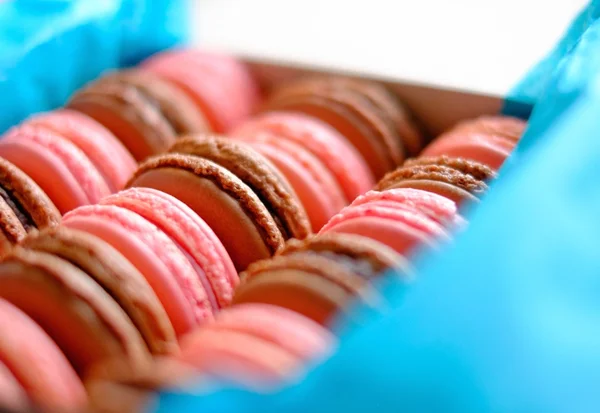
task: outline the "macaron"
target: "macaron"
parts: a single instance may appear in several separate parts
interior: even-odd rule
[[[268,132],[258,132],[250,136],[245,136],[244,141],[251,145],[254,149],[269,159],[288,180],[297,194],[308,215],[313,232],[318,231],[327,221],[332,216],[347,204],[342,188],[325,164],[300,144],[282,139],[278,136]]]
[[[170,153],[154,157],[141,164],[129,183],[129,187],[143,187],[156,189],[169,194],[183,202],[207,223],[224,245],[238,272],[243,271],[251,263],[271,256],[283,246],[285,239],[273,215],[251,188],[229,170],[207,159],[192,155]]]
[[[65,356],[44,330],[27,315],[17,307],[5,300],[0,298],[0,366],[0,402],[3,406],[22,409],[31,404],[44,410],[77,412],[83,410],[87,405],[87,396],[82,382]]]
[[[403,144],[398,138],[395,130],[378,115],[378,111],[365,99],[351,89],[327,81],[315,82],[301,82],[297,84],[290,84],[282,87],[271,95],[264,107],[264,111],[289,111],[300,112],[317,118],[327,123],[336,129],[359,151],[371,169],[376,179],[380,178],[387,172],[403,162],[405,155]]]
[[[234,296],[233,305],[244,303],[262,303],[280,306],[299,313],[323,325],[327,326],[335,316],[346,310],[349,303],[358,298],[367,305],[376,307],[382,304],[379,297],[370,289],[367,281],[348,266],[346,260],[306,253],[286,256],[278,256],[255,263],[240,275],[242,281]]]
[[[382,200],[375,200],[362,204],[348,206],[330,220],[319,233],[337,232],[360,235],[376,240],[391,247],[399,253],[405,255],[412,254],[417,247],[427,246],[434,249],[440,241],[449,240],[449,235],[444,226],[417,207],[408,203],[399,203]]]
[[[30,232],[34,230],[57,226],[61,219],[60,213],[45,192],[26,174],[7,160],[0,158],[0,255],[4,254],[11,246],[20,242]]]
[[[315,118],[298,113],[286,112],[274,112],[260,115],[251,119],[232,131],[230,135],[242,140],[246,137],[250,138],[262,132],[266,132],[300,145],[321,161],[332,174],[345,195],[346,202],[349,202],[361,194],[372,188],[374,184],[374,178],[367,164],[360,154],[342,135],[329,125]]]
[[[154,100],[147,95],[139,88],[129,83],[114,81],[109,78],[99,82],[93,82],[75,93],[67,104],[67,108],[81,112],[102,124],[117,137],[138,162],[152,155],[166,150],[175,140],[175,131]]]
[[[444,155],[451,157],[458,157],[478,162],[487,166],[495,171],[499,170],[503,163],[510,155],[516,144],[515,140],[498,134],[490,134],[477,129],[463,127],[449,131],[438,137],[424,149],[421,155],[428,157],[434,157]]]
[[[50,130],[60,135],[74,144],[86,155],[100,173],[106,182],[111,192],[115,192],[121,189],[134,171],[137,165],[132,156],[118,139],[107,129],[93,119],[79,112],[68,109],[61,109],[53,111],[35,115],[25,121],[25,124],[39,126]]]
[[[443,155],[436,157],[431,157],[423,156],[406,160],[403,166],[424,165],[434,165],[447,166],[451,168],[467,174],[480,181],[489,182],[497,178],[497,172],[486,165],[470,160],[462,158],[449,157]]]
[[[439,194],[448,198],[460,205],[465,202],[478,202],[481,197],[488,189],[486,182],[476,177],[481,175],[482,168],[477,169],[476,162],[455,162],[453,167],[447,162],[438,163],[435,159],[429,163],[422,161],[407,164],[389,173],[376,185],[375,189],[381,191],[393,188],[410,188],[419,189]],[[472,175],[469,171],[473,172],[476,176]]]
[[[0,156],[17,166],[36,182],[49,197],[62,214],[79,206],[98,202],[101,198],[110,194],[110,189],[103,176],[81,149],[68,139],[57,133],[45,127],[25,124],[11,129],[0,141]]]
[[[367,280],[375,278],[391,269],[395,269],[397,274],[408,279],[412,276],[413,271],[407,259],[386,245],[367,237],[350,234],[330,232],[312,236],[305,240],[290,240],[279,254],[287,256],[310,253],[340,261],[344,261],[355,273]]]
[[[149,101],[153,102],[158,108],[160,112],[169,123],[177,136],[198,133],[210,132],[210,125],[204,114],[197,108],[193,100],[173,84],[150,72],[137,69],[131,69],[111,72],[96,81],[101,85],[108,85],[116,83],[121,83],[133,87],[137,90]]]
[[[185,204],[172,196],[157,190],[148,188],[131,188],[101,200],[101,205],[112,205],[127,209],[136,213],[155,225],[168,236],[184,254],[196,272],[197,280],[201,285],[209,302],[213,313],[230,304],[233,295],[233,291],[239,280],[238,276],[232,261],[221,242],[209,226]],[[200,287],[195,280],[189,280],[187,287],[196,289]]]
[[[527,122],[521,119],[513,117],[496,115],[485,115],[480,117],[463,121],[454,126],[453,130],[475,130],[486,134],[495,135],[500,135],[513,141],[518,142],[524,133],[527,126]]]
[[[211,161],[227,169],[235,175],[251,189],[272,213],[273,217],[285,239],[294,238],[304,239],[311,231],[307,215],[294,190],[288,181],[279,170],[264,157],[247,145],[236,142],[228,138],[204,135],[183,137],[170,148],[170,152],[198,156]]]
[[[16,306],[34,320],[52,339],[59,347],[80,375],[85,376],[91,369],[101,368],[103,363],[119,363],[128,364],[133,368],[142,368],[150,359],[150,353],[140,334],[129,318],[109,294],[81,270],[69,262],[51,254],[19,248],[15,248],[0,263],[0,297]]]
[[[4,364],[0,362],[0,411],[6,411],[6,413],[20,411],[24,410],[28,405],[28,399],[24,389],[13,374]],[[9,410],[1,410],[3,409],[11,409]]]
[[[170,82],[189,96],[194,102],[199,111],[205,114],[210,123],[212,130],[218,133],[226,132],[251,115],[257,105],[259,98],[258,87],[245,64],[232,57],[216,53],[196,50],[178,50],[164,52],[153,56],[141,64],[140,70],[152,72]]]
[[[69,262],[84,272],[101,286],[120,306],[127,314],[141,334],[152,354],[169,354],[178,350],[178,346],[174,329],[160,301],[142,274],[118,251],[102,240],[85,232],[64,227],[43,231],[26,238],[22,244],[24,248],[51,254]]]
[[[312,320],[290,310],[277,306],[259,303],[248,303],[229,307],[218,314],[214,323],[207,327],[212,329],[234,331],[260,338],[278,346],[304,362],[311,362],[322,358],[331,352],[335,346],[337,341],[331,332]]]
[[[418,189],[408,188],[394,188],[381,191],[373,190],[357,198],[350,206],[355,207],[371,203],[384,204],[397,204],[406,206],[417,210],[426,215],[433,220],[444,226],[461,226],[465,224],[464,218],[459,215],[457,204],[448,198],[435,193]]]
[[[141,272],[156,294],[165,309],[178,336],[184,334],[204,322],[213,318],[213,313],[207,291],[203,287],[198,275],[183,251],[158,227],[137,213],[123,207],[112,205],[93,205],[79,208],[64,216],[62,225],[87,232],[100,238],[118,250]]]

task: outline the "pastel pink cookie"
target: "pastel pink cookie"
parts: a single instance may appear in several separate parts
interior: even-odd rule
[[[462,122],[455,126],[452,130],[475,130],[482,133],[506,137],[516,142],[520,140],[525,131],[527,124],[524,120],[517,118],[507,116],[491,115],[486,115],[478,118]]]
[[[268,388],[274,386],[291,377],[298,369],[300,364],[298,358],[272,343],[263,339],[235,331],[219,330],[208,328],[199,328],[182,339],[179,360],[196,368],[200,373],[236,383],[254,389]]]
[[[404,206],[386,202],[373,202],[363,205],[346,207],[329,221],[322,229],[320,233],[333,232],[339,232],[365,236],[383,243],[403,254],[410,253],[417,246],[422,244],[435,247],[437,238],[448,239],[448,235],[442,226],[419,211],[408,206]]]
[[[199,109],[206,115],[215,131],[221,133],[229,130],[251,114],[255,107],[258,99],[258,88],[254,83],[245,65],[228,56],[190,50],[181,50],[173,52],[168,52],[153,56],[142,64],[141,69],[150,71],[166,79],[184,91],[197,105]]]
[[[194,269],[185,255],[169,237],[153,224],[134,212],[114,205],[97,205],[78,208],[65,215],[62,222],[64,226],[85,231],[100,238],[121,252],[145,277],[164,307],[178,336],[184,334],[200,324],[213,318],[211,303]]]
[[[445,155],[451,157],[458,157],[479,162],[497,171],[510,155],[514,147],[515,143],[507,139],[499,136],[487,135],[468,130],[451,132],[441,136],[434,141],[424,149],[421,156],[436,156]]]
[[[270,133],[260,132],[251,136],[247,136],[243,139],[274,164],[277,169],[285,176],[298,196],[308,215],[313,231],[318,231],[330,218],[347,204],[346,199],[340,187],[331,173],[318,158],[296,143],[282,139]]]
[[[111,132],[98,122],[80,112],[67,109],[62,109],[54,111],[36,115],[26,121],[25,124],[41,126],[51,130],[67,139],[77,146],[88,158],[102,175],[112,192],[122,189],[137,167],[137,164],[132,156],[123,145]]]
[[[30,399],[40,407],[54,411],[79,411],[87,405],[87,396],[82,382],[64,355],[48,335],[28,316],[19,309],[7,301],[0,299],[0,367],[7,368],[18,381]],[[2,377],[0,377],[0,401],[2,397]],[[6,378],[11,379],[4,373],[4,387],[8,383]],[[17,393],[13,397],[20,397]]]
[[[24,410],[27,406],[28,402],[26,393],[15,377],[1,361],[0,364],[0,406],[7,407],[16,411],[19,410]]]
[[[301,359],[307,361],[322,357],[330,352],[335,343],[335,338],[331,332],[312,320],[298,313],[279,306],[257,303],[245,303],[230,307],[220,312],[216,317],[214,323],[210,325],[211,329],[234,331],[254,336],[275,344]]]
[[[102,198],[110,194],[110,190],[105,180],[93,164],[79,148],[67,139],[56,133],[43,127],[31,125],[24,125],[11,129],[0,141],[0,156],[11,162],[22,170],[34,180],[47,194],[59,210],[63,214],[79,206],[96,203]]]
[[[207,294],[213,310],[215,311],[230,304],[233,295],[233,291],[239,280],[236,270],[222,243],[206,223],[185,204],[172,196],[158,190],[147,188],[131,188],[101,200],[101,205],[113,205],[128,209],[140,215],[155,225],[173,240],[184,253],[196,271],[198,278]]]
[[[372,188],[375,183],[373,175],[369,167],[358,151],[336,130],[324,122],[306,115],[287,112],[273,112],[256,117],[237,128],[231,134],[242,139],[246,136],[251,136],[258,132],[268,132],[301,145],[318,158],[329,170],[334,176],[344,193],[348,202]]]
[[[350,206],[358,206],[374,202],[390,202],[408,206],[421,212],[431,219],[442,225],[446,225],[451,223],[460,225],[464,224],[464,219],[458,215],[457,204],[451,200],[443,196],[427,191],[409,188],[395,188],[382,191],[370,191],[354,200]]]

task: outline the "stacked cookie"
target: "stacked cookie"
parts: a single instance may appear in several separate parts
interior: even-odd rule
[[[132,396],[131,403],[145,400],[148,390],[179,384],[180,380],[200,377],[263,390],[300,377],[305,368],[327,356],[336,346],[330,323],[357,300],[376,309],[385,306],[372,281],[392,269],[401,281],[414,275],[409,261],[416,248],[435,248],[467,224],[459,209],[461,203],[478,201],[522,132],[524,122],[493,116],[462,124],[432,142],[419,156],[426,140],[404,107],[384,87],[370,82],[335,78],[306,79],[280,88],[261,103],[259,90],[245,65],[229,57],[192,51],[175,51],[156,56],[134,69],[109,74],[75,94],[64,110],[35,116],[10,131],[0,143],[0,186],[3,238],[0,268],[0,332],[11,331],[10,338],[0,340],[0,403],[22,406],[28,401],[44,409],[79,410],[92,403],[94,408],[119,411],[124,405],[113,401]],[[60,375],[61,386],[44,374],[44,365],[30,365],[22,360],[37,351]]]

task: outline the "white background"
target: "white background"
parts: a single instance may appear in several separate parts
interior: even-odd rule
[[[382,76],[495,94],[503,96],[532,64],[541,58],[558,39],[571,20],[588,1],[580,0],[319,0],[191,0],[194,4],[194,40],[202,46],[248,55],[376,74]]]

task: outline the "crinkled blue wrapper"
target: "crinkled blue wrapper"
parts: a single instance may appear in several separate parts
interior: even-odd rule
[[[151,54],[187,40],[187,4],[186,0],[0,0],[0,133],[32,113],[51,109],[61,105],[67,100],[72,92],[107,69],[131,65]]]
[[[422,252],[416,261],[420,276],[408,286],[387,276],[379,285],[391,306],[385,314],[374,314],[359,305],[353,310],[371,321],[358,328],[338,319],[337,328],[342,340],[338,351],[327,361],[313,369],[303,381],[266,396],[236,389],[199,387],[197,393],[162,392],[148,412],[220,412],[301,413],[366,412],[600,412],[600,159],[600,42],[599,1],[594,1],[583,11],[553,52],[527,75],[508,98],[505,112],[530,116],[527,133],[480,206],[469,213],[470,227],[440,253]],[[42,1],[12,2],[21,6],[0,5],[0,42],[2,62],[2,127],[9,126],[33,111],[50,108],[63,102],[72,90],[104,69],[133,63],[152,52],[180,41],[185,37],[174,23],[185,17],[174,1],[108,2],[85,1],[46,1],[48,9],[28,7]],[[173,20],[162,21],[164,11],[171,8]],[[48,13],[56,15],[53,23],[44,23]],[[139,14],[137,7],[149,8],[151,14]]]

